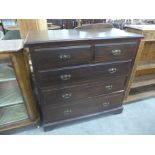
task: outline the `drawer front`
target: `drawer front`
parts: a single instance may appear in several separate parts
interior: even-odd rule
[[[68,106],[61,107],[59,108],[55,108],[50,105],[46,106],[43,107],[44,123],[49,123],[54,122],[71,118],[73,118],[77,117],[91,114],[114,108],[116,108],[122,105],[123,95],[123,93],[119,93],[111,96],[103,96],[90,99],[89,99],[85,101],[81,104],[77,104]]]
[[[126,43],[119,43],[105,44],[95,45],[95,61],[98,62],[102,61],[104,62],[109,61],[126,60],[134,58],[136,51],[137,43],[135,42],[130,42]]]
[[[51,104],[57,106],[61,105],[74,104],[79,101],[83,99],[92,97],[97,96],[114,92],[123,90],[126,78],[127,77],[118,77],[116,78],[112,78],[111,80],[94,82],[95,83],[90,83],[78,86],[66,88],[54,90],[44,90],[42,91],[43,95],[44,104]]]
[[[65,69],[61,69],[53,71],[45,72],[41,72],[39,73],[40,83],[39,81],[40,87],[48,87],[53,86],[51,87],[57,86],[61,87],[79,83],[81,82],[85,82],[91,80],[101,79],[102,77],[102,80],[116,76],[126,75],[129,73],[131,65],[131,62],[121,62],[119,63],[113,63],[109,64],[101,63],[90,65],[84,65],[80,67],[74,67]]]
[[[34,49],[31,53],[33,61],[36,65],[38,70],[47,70],[49,69],[63,67],[67,66],[85,64],[90,63],[93,58],[93,52],[91,48],[91,46],[71,46],[69,47],[49,48]]]

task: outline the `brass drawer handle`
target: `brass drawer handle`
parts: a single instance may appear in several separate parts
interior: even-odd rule
[[[71,79],[71,74],[63,74],[65,75],[60,75],[61,80],[67,80]]]
[[[103,105],[101,106],[106,107],[110,105],[110,102],[105,102],[101,104]]]
[[[121,55],[122,51],[120,49],[116,49],[111,51],[112,55],[117,56],[117,55]]]
[[[108,72],[112,74],[116,72],[117,70],[117,68],[111,68],[107,70],[109,71]]]
[[[67,109],[65,110],[64,111],[64,115],[68,115],[72,113],[72,110],[71,109]]]
[[[59,57],[61,60],[69,60],[71,57],[71,55],[69,54],[60,54]]]
[[[112,85],[108,85],[104,87],[107,89],[105,90],[112,90]]]
[[[68,99],[73,95],[70,93],[64,93],[66,94],[62,94],[62,98],[64,99]]]

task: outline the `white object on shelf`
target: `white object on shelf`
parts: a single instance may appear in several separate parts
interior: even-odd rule
[[[0,32],[0,40],[2,40],[4,36],[3,32],[1,30]]]

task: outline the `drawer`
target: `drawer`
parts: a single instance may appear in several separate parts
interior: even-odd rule
[[[114,108],[116,108],[122,105],[123,95],[123,93],[119,93],[111,96],[103,96],[89,99],[84,101],[83,103],[79,104],[78,104],[67,106],[62,107],[58,108],[52,107],[51,105],[45,106],[43,108],[44,122],[45,124],[48,123],[54,122],[71,118],[73,118],[86,115],[93,114],[99,112],[100,112]]]
[[[69,104],[74,104],[77,102],[78,102],[83,99],[92,97],[97,96],[114,92],[123,90],[126,79],[126,77],[118,77],[116,78],[111,78],[110,80],[104,81],[100,81],[92,83],[84,84],[83,85],[66,88],[54,90],[42,90],[44,104],[52,104],[56,106],[63,105],[63,106]]]
[[[58,87],[68,86],[73,84],[77,84],[83,82],[87,82],[90,80],[96,80],[100,79],[104,80],[115,76],[127,75],[129,73],[131,66],[131,62],[129,61],[125,62],[115,63],[106,64],[104,63],[100,63],[91,65],[83,65],[81,66],[68,68],[45,72],[39,72],[39,77],[40,81],[39,83],[41,88],[46,87],[51,87],[60,86]]]
[[[76,65],[86,64],[91,62],[93,58],[93,52],[91,48],[91,46],[70,46],[68,47],[48,48],[46,48],[34,49],[31,53],[32,58],[34,63],[36,64],[37,70],[47,70],[49,69],[62,67]]]
[[[95,61],[97,62],[101,62],[101,61],[105,62],[109,61],[126,60],[134,58],[137,48],[135,47],[137,47],[137,43],[135,42],[128,42],[126,43],[119,43],[103,44],[95,45]]]

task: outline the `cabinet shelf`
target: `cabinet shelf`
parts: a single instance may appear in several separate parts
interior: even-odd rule
[[[135,101],[141,100],[153,97],[155,97],[155,90],[153,91],[148,91],[144,92],[134,95],[129,95],[127,99],[127,100],[124,101],[124,103],[134,102]]]
[[[0,82],[4,82],[9,81],[16,80],[16,77],[14,71],[11,67],[5,66],[6,67],[0,66]]]
[[[0,89],[0,107],[8,106],[21,103],[23,102],[23,100],[19,89],[17,83],[15,83],[16,81],[12,83],[10,81],[8,84],[8,81],[5,85],[4,83],[0,85],[1,86]]]
[[[131,88],[135,88],[139,87],[144,86],[155,84],[155,74],[147,74],[149,75],[144,75],[136,77],[133,83],[132,84]]]
[[[28,119],[28,115],[25,107],[24,104],[18,104],[20,105],[15,105],[7,107],[0,108],[0,126],[2,126],[7,125],[12,123],[16,123],[23,120]]]
[[[127,103],[136,101],[141,100],[152,97],[155,97],[155,84],[150,85],[144,86],[137,88],[132,88],[130,91],[130,93],[127,99],[127,100],[124,101],[124,103]]]
[[[148,61],[142,61],[138,64],[137,69],[137,71],[148,69],[155,69],[155,60],[152,60]]]

